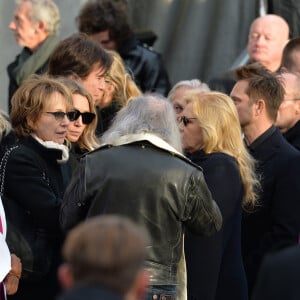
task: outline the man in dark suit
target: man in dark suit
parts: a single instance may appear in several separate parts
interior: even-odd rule
[[[170,84],[167,72],[164,66],[161,55],[145,45],[139,42],[129,23],[128,17],[122,1],[100,0],[96,1],[89,1],[83,5],[77,18],[78,26],[79,31],[87,34],[101,45],[104,49],[117,51],[124,61],[126,67],[136,83],[143,92],[155,92],[167,96],[170,89]]]
[[[255,63],[240,68],[236,70],[237,81],[231,93],[232,98],[236,105],[241,125],[243,129],[245,140],[250,152],[257,162],[257,171],[261,178],[261,190],[259,194],[258,204],[253,211],[246,211],[243,216],[242,225],[242,251],[249,288],[249,293],[251,294],[261,262],[265,255],[288,246],[297,244],[300,227],[300,203],[299,199],[300,191],[300,153],[284,139],[278,128],[273,125],[276,119],[278,109],[284,98],[285,92],[283,87],[278,78],[259,63]]]
[[[265,260],[263,261],[253,293],[252,300],[267,300],[265,299],[280,300],[284,299],[287,300],[300,299],[300,287],[299,283],[300,273],[300,247],[298,245],[290,247],[271,255],[266,256]]]

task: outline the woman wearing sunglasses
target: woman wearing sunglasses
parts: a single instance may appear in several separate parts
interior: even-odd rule
[[[95,135],[95,129],[97,125],[97,119],[96,112],[92,97],[82,85],[76,81],[71,79],[65,78],[60,78],[60,81],[70,90],[72,94],[73,104],[73,108],[75,112],[74,120],[69,123],[67,130],[67,141],[70,142],[70,155],[69,162],[73,171],[78,164],[79,160],[83,154],[93,150],[99,146],[99,142]]]
[[[0,165],[2,199],[8,223],[13,225],[7,230],[7,239],[11,252],[20,257],[23,268],[18,291],[11,299],[54,299],[59,287],[56,276],[58,267],[60,263],[60,253],[63,236],[59,224],[59,212],[65,188],[61,166],[68,160],[69,150],[64,144],[69,123],[76,119],[76,112],[72,110],[72,94],[60,81],[36,75],[26,81],[15,93],[12,99],[12,108],[10,117],[12,126],[17,139],[15,144],[5,152]],[[33,254],[34,265],[28,255],[17,253],[24,237]],[[12,242],[9,238],[12,227],[19,229],[17,231],[22,233],[22,238],[16,239]],[[29,273],[29,269],[36,270]]]
[[[192,92],[185,96],[186,105],[178,119],[184,148],[188,157],[195,163],[202,167],[207,184],[222,213],[223,221],[222,229],[212,237],[206,238],[198,237],[187,231],[185,237],[185,250],[187,273],[188,299],[236,299],[243,300],[247,299],[247,286],[241,251],[241,225],[242,207],[252,207],[256,201],[255,187],[257,183],[253,170],[254,164],[243,143],[241,130],[237,113],[234,103],[227,95],[215,92],[202,93]]]

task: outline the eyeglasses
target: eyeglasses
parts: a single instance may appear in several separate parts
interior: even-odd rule
[[[188,118],[185,116],[180,116],[182,117],[178,117],[178,122],[180,123],[182,122],[185,127],[190,123],[192,122],[189,120],[194,120],[194,119],[196,120],[197,118]]]
[[[74,110],[67,112],[67,113],[59,111],[55,112],[45,112],[45,113],[53,115],[57,121],[62,121],[66,115],[68,119],[68,120],[72,121],[76,120],[76,110]]]
[[[79,110],[74,110],[75,114],[75,116],[74,120],[71,121],[73,121],[77,120],[80,116],[82,116],[82,120],[83,124],[89,125],[88,124],[92,123],[92,122],[94,119],[96,115],[94,113],[88,112],[81,113]]]

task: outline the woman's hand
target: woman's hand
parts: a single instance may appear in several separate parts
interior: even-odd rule
[[[11,270],[7,275],[4,280],[4,282],[6,289],[7,295],[12,295],[16,293],[18,288],[19,282],[20,276],[21,278],[22,266],[21,261],[15,254],[11,254]]]

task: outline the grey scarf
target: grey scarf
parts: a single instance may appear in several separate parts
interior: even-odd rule
[[[14,71],[17,84],[20,85],[32,74],[33,74],[43,66],[49,58],[51,54],[59,42],[59,37],[54,35],[50,35],[35,52],[31,53],[27,48],[23,48],[18,60],[18,65]]]

